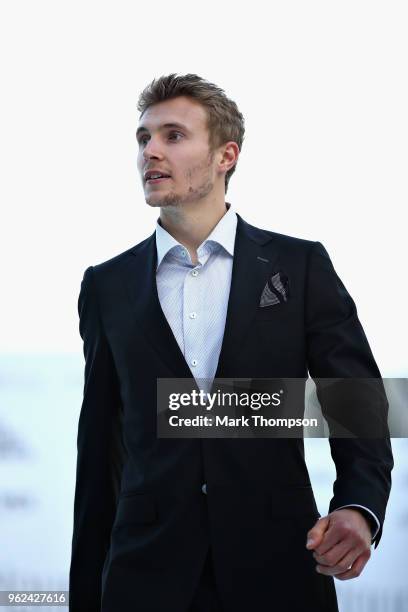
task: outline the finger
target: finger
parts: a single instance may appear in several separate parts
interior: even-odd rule
[[[318,545],[314,547],[315,553],[318,555],[326,555],[332,549],[336,546],[341,544],[345,546],[346,550],[344,554],[347,552],[347,546],[350,550],[350,541],[347,541],[339,527],[335,525],[331,525],[324,534]]]
[[[343,573],[338,573],[340,574],[335,575],[335,578],[341,580],[346,580],[354,578],[359,576],[363,570],[369,558],[369,554],[365,551],[355,560],[350,569]]]
[[[319,545],[315,546],[314,549],[316,554],[326,556],[331,548],[343,542],[347,545],[349,549],[358,549],[361,553],[367,546],[370,547],[366,540],[356,528],[346,523],[332,518],[329,527],[325,533]]]
[[[312,549],[319,545],[323,537],[323,535],[328,527],[329,523],[329,517],[325,516],[320,518],[311,529],[307,532],[307,539],[306,546],[308,549]]]
[[[360,555],[362,551],[354,550],[347,554],[335,564],[331,565],[326,565],[318,564],[316,567],[316,571],[325,575],[332,575],[343,574],[351,568],[353,564]]]
[[[343,558],[351,552],[351,548],[348,542],[342,539],[340,542],[335,545],[331,548],[319,555],[318,549],[313,552],[313,556],[316,561],[319,565],[333,566],[340,562]]]
[[[328,567],[320,565],[316,565],[316,570],[319,574],[323,574],[327,576],[333,576],[340,580],[348,580],[351,578],[355,578],[361,574],[368,559],[366,552],[363,552],[352,560],[355,555],[347,555],[347,557],[343,559],[335,567]]]

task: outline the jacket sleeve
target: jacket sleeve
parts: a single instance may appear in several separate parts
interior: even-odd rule
[[[305,315],[308,367],[310,375],[316,380],[317,393],[324,416],[330,402],[337,405],[336,410],[343,409],[338,393],[329,393],[319,382],[318,378],[378,379],[371,383],[376,392],[366,392],[371,387],[366,385],[361,401],[357,401],[347,407],[354,420],[375,417],[382,426],[382,437],[329,437],[331,454],[336,466],[336,476],[329,511],[348,505],[360,505],[370,510],[379,519],[380,527],[374,538],[375,548],[380,541],[385,513],[391,486],[391,471],[393,467],[393,458],[387,423],[387,410],[388,406],[384,392],[383,401],[378,401],[378,390],[383,387],[379,370],[358,317],[355,304],[334,269],[328,254],[321,243],[315,242],[309,254]]]
[[[105,335],[99,310],[93,267],[85,269],[78,300],[79,330],[82,338],[85,363],[83,398],[78,424],[76,480],[74,504],[72,551],[69,578],[69,612],[101,612],[101,582],[103,567],[109,548],[111,529],[114,520],[124,458],[124,451],[121,432],[121,420],[122,406],[118,379],[111,351]]]

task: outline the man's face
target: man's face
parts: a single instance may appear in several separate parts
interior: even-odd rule
[[[177,206],[198,201],[208,196],[214,190],[214,186],[221,187],[224,195],[224,174],[216,171],[216,155],[210,155],[209,144],[209,135],[206,125],[206,110],[201,104],[185,96],[182,96],[155,104],[148,108],[140,120],[136,135],[139,149],[137,166],[141,176],[146,202],[153,207]],[[145,180],[145,172],[156,169],[171,177],[159,180]],[[176,123],[180,126],[165,126]]]

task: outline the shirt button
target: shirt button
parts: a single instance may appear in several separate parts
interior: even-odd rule
[[[198,362],[196,359],[194,359],[191,361],[191,365],[193,366],[196,366]]]
[[[182,250],[181,253],[181,254],[183,257],[186,256],[186,251]]]
[[[202,492],[205,494],[207,494],[207,486],[205,482],[202,486]]]
[[[189,315],[189,316],[191,319],[195,319],[197,317],[197,313],[195,312],[191,312]]]
[[[197,270],[193,270],[191,274],[193,275],[191,276],[195,276],[194,277],[198,275],[198,271]]]

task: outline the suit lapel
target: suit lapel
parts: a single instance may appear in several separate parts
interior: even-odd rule
[[[156,276],[157,256],[155,236],[155,231],[150,237],[132,250],[125,279],[128,295],[130,299],[135,322],[137,327],[137,331],[143,333],[148,341],[159,356],[175,374],[175,376],[182,378],[191,377],[191,372],[177,342],[161,307],[157,291]]]
[[[271,273],[277,257],[277,253],[271,257],[265,254],[264,246],[272,239],[268,233],[247,223],[237,214],[238,219],[234,251],[231,285],[228,302],[226,322],[218,365],[215,377],[231,377],[235,375],[228,365],[233,363],[233,357],[250,325],[258,307],[263,288]],[[161,307],[157,291],[156,278],[157,252],[156,253],[155,231],[151,236],[130,251],[131,255],[125,273],[125,281],[135,323],[139,331],[143,333],[159,356],[175,374],[176,377],[185,378],[193,377],[191,371],[182,353]]]
[[[273,253],[273,257],[265,253],[265,245],[272,239],[268,233],[247,223],[237,213],[238,221],[234,252],[234,257],[231,282],[226,321],[223,340],[215,378],[234,377],[234,372],[231,366],[234,362],[234,358],[246,333],[250,327],[259,305],[260,298],[266,282],[270,275],[277,258],[277,253]]]

